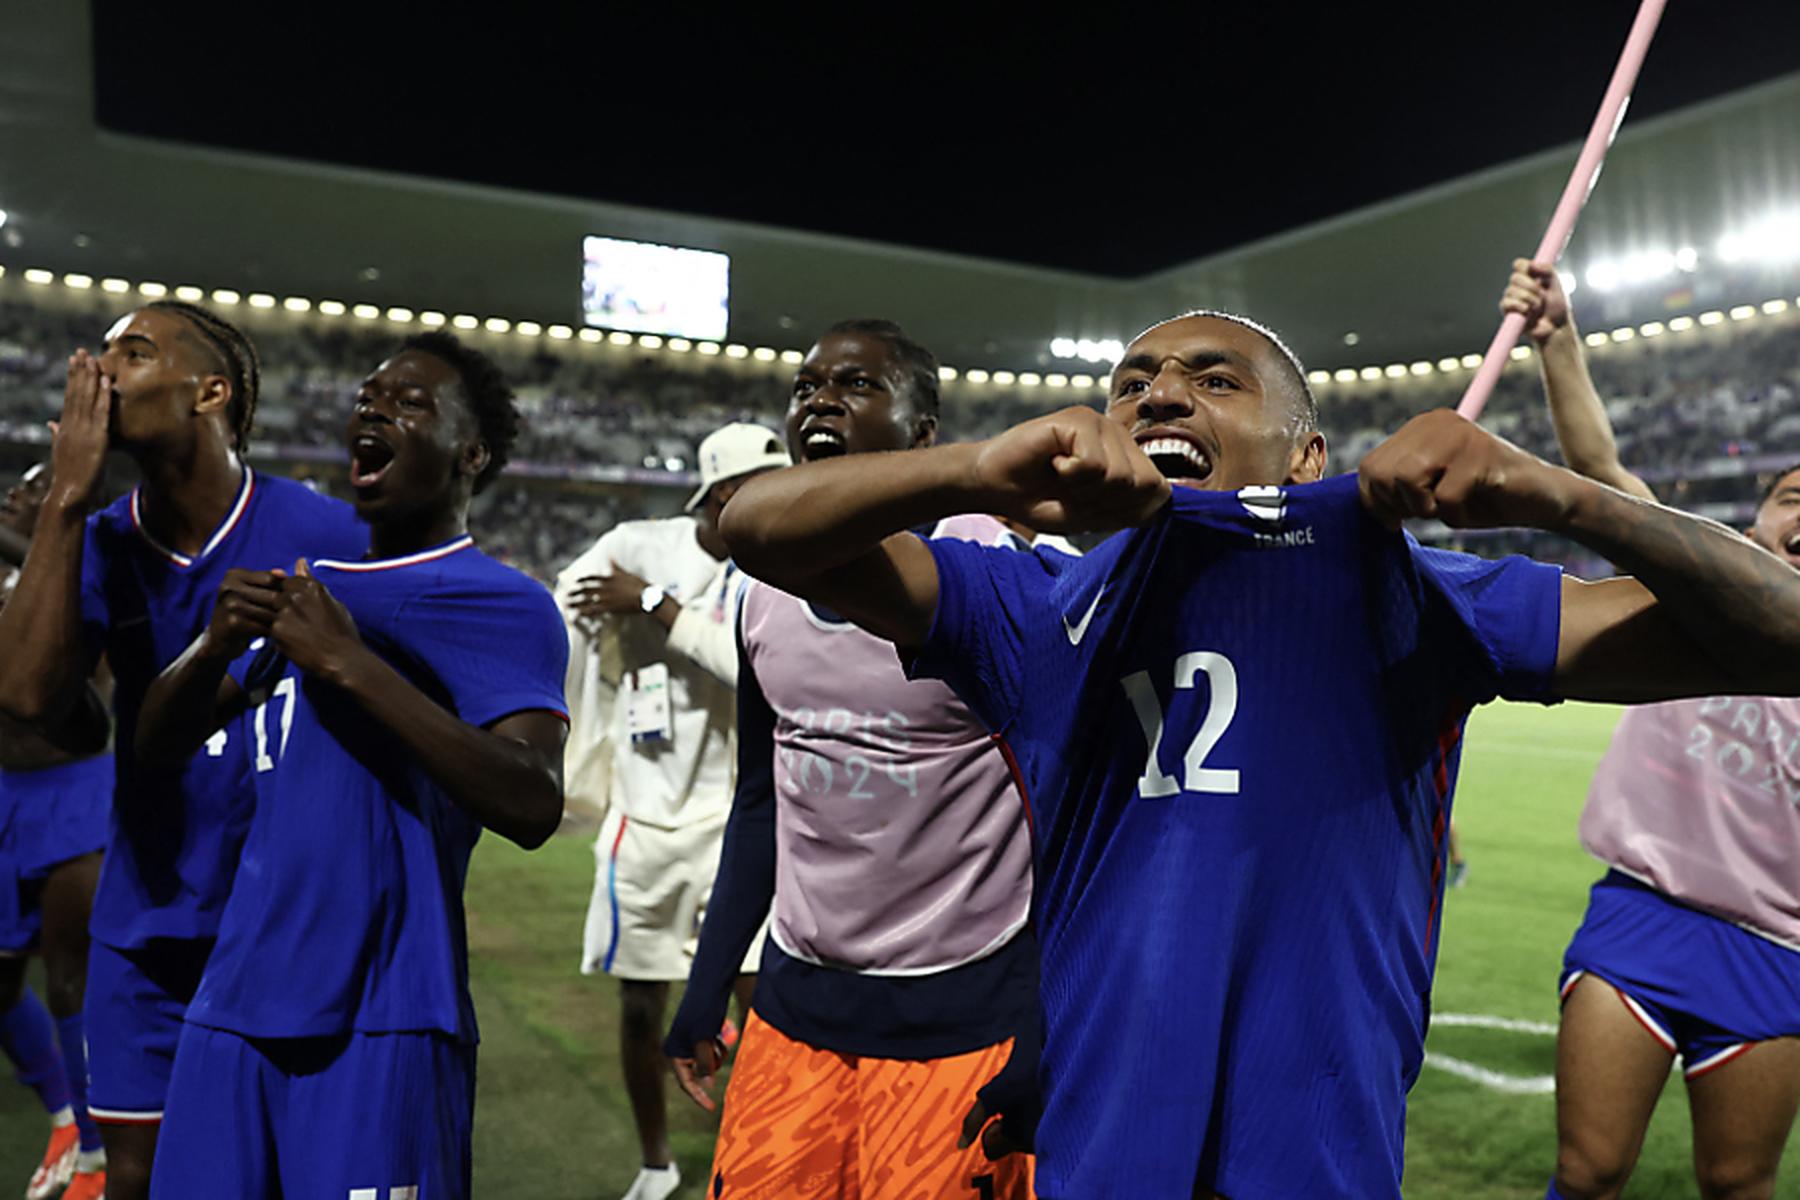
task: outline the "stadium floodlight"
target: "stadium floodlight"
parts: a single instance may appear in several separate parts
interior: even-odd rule
[[[403,324],[410,323],[415,315],[413,310],[399,306],[392,306],[387,309],[385,315],[390,322]]]
[[[28,268],[23,272],[23,277],[27,283],[40,286],[51,284],[55,279],[54,273],[47,270],[36,268]]]
[[[1572,297],[1579,288],[1579,280],[1573,271],[1559,270],[1557,274],[1559,282],[1563,288],[1565,297]]]
[[[312,302],[307,298],[295,296],[289,296],[284,299],[282,303],[283,308],[289,312],[300,313],[309,311],[312,307]]]
[[[720,354],[722,350],[721,344],[713,341],[704,341],[696,344],[696,351],[703,356],[716,356]]]
[[[607,336],[608,343],[616,346],[632,346],[636,341],[631,334],[623,331],[614,331]]]
[[[1596,331],[1586,334],[1583,341],[1590,347],[1597,347],[1605,345],[1609,343],[1609,339],[1606,333]]]
[[[10,217],[5,209],[0,209],[0,227],[4,227]]]
[[[665,343],[666,349],[676,353],[684,353],[691,350],[693,344],[691,340],[683,337],[671,337]]]
[[[1730,309],[1727,314],[1732,321],[1743,321],[1754,317],[1758,314],[1755,306],[1746,304],[1736,306]]]
[[[1717,309],[1701,313],[1698,319],[1701,326],[1717,326],[1725,320],[1725,314]]]
[[[979,384],[988,382],[990,377],[988,372],[983,369],[977,368],[968,370],[965,374],[965,377],[969,382]]]
[[[348,310],[347,306],[341,301],[333,299],[323,299],[318,302],[317,311],[323,315],[336,317],[344,315]]]
[[[1637,330],[1640,337],[1651,338],[1659,336],[1666,332],[1667,327],[1662,321],[1652,321],[1640,325]]]
[[[725,352],[726,356],[735,359],[743,359],[748,357],[749,353],[749,348],[741,344],[734,343],[726,345]]]
[[[1006,370],[998,370],[991,373],[990,378],[996,385],[1011,386],[1017,382],[1017,376],[1013,372]]]
[[[151,298],[159,298],[167,295],[168,289],[166,285],[155,281],[143,281],[138,284],[138,290],[141,295]]]
[[[636,339],[636,344],[643,349],[653,350],[662,348],[664,342],[661,336],[653,334],[641,334]]]
[[[1454,356],[1447,356],[1437,361],[1436,366],[1439,371],[1446,373],[1460,369],[1462,364],[1458,358]]]
[[[1529,346],[1523,345],[1514,345],[1509,354],[1509,358],[1514,361],[1522,361],[1531,358],[1531,351]]]
[[[1390,364],[1384,369],[1383,374],[1389,378],[1401,378],[1407,375],[1408,369],[1406,364]]]
[[[1678,248],[1674,253],[1675,265],[1678,270],[1685,273],[1692,273],[1697,270],[1698,262],[1698,250],[1691,245]]]
[[[273,309],[277,302],[273,295],[266,293],[252,293],[247,298],[247,303],[252,307],[259,309]]]
[[[86,290],[93,286],[94,281],[92,276],[79,273],[68,273],[63,276],[63,284],[71,289]]]
[[[565,324],[553,324],[545,328],[545,333],[554,340],[568,340],[573,337],[573,328]]]
[[[577,335],[580,340],[592,344],[597,344],[605,340],[602,331],[592,328],[582,328]]]
[[[452,317],[451,323],[455,328],[465,330],[473,330],[479,328],[479,319],[472,314],[457,314]]]
[[[1725,233],[1717,243],[1717,255],[1726,263],[1752,262],[1777,263],[1790,261],[1800,257],[1800,210],[1773,213],[1752,222],[1741,229]]]
[[[1471,353],[1463,355],[1460,359],[1460,364],[1463,368],[1472,370],[1479,368],[1482,362],[1482,358],[1481,354]]]
[[[233,289],[225,288],[219,288],[212,291],[211,298],[215,303],[228,306],[238,304],[242,298],[240,293]]]
[[[382,314],[378,306],[366,303],[358,303],[351,308],[352,316],[360,320],[374,320]]]
[[[762,362],[775,362],[778,356],[776,351],[772,348],[764,346],[758,346],[752,352],[752,356],[755,361]]]
[[[1077,374],[1070,377],[1070,385],[1077,388],[1088,389],[1097,386],[1104,386],[1104,379],[1098,380],[1091,376],[1084,374]]]
[[[1632,340],[1637,336],[1636,330],[1628,326],[1613,329],[1609,336],[1613,342],[1620,343]]]
[[[780,352],[780,361],[788,365],[800,365],[804,360],[804,353],[798,350],[789,348]]]
[[[483,321],[483,327],[486,331],[497,334],[503,334],[511,331],[512,325],[508,319],[495,316],[491,316]]]
[[[102,290],[111,294],[124,294],[130,290],[130,285],[128,281],[117,277],[109,277],[101,280],[101,286]]]
[[[1059,337],[1052,340],[1050,347],[1051,354],[1059,358],[1072,358],[1077,357],[1076,340],[1068,337]]]
[[[1684,332],[1694,327],[1696,323],[1693,317],[1684,315],[1672,318],[1668,323],[1668,331],[1676,333]]]
[[[1043,380],[1045,386],[1052,388],[1067,388],[1069,381],[1068,376],[1061,373],[1047,373]]]
[[[1785,312],[1789,307],[1789,302],[1784,298],[1777,298],[1764,302],[1761,306],[1761,310],[1764,314],[1775,315]]]
[[[447,323],[448,317],[444,313],[433,310],[426,310],[419,313],[418,317],[421,324],[428,328],[439,328]]]
[[[1434,369],[1433,364],[1427,361],[1415,361],[1409,365],[1409,370],[1412,375],[1419,376],[1423,376],[1431,374]]]
[[[1123,355],[1124,344],[1116,338],[1100,339],[1057,337],[1050,344],[1050,352],[1054,357],[1080,360],[1093,363],[1115,362]]]
[[[1330,382],[1331,378],[1330,372],[1316,368],[1308,373],[1307,380],[1309,384],[1320,385]]]
[[[1586,284],[1601,292],[1653,282],[1665,278],[1680,269],[1681,257],[1678,251],[1657,249],[1635,252],[1616,259],[1603,260],[1589,266],[1585,279]]]
[[[1333,373],[1332,377],[1336,382],[1343,383],[1350,383],[1355,381],[1358,377],[1358,372],[1352,368],[1340,368]]]
[[[1367,381],[1379,380],[1382,376],[1381,368],[1374,366],[1365,366],[1359,373],[1360,378]]]
[[[958,373],[955,368],[947,366],[940,366],[938,372],[940,381],[948,382],[953,381],[958,378]]]
[[[194,285],[180,285],[173,290],[177,299],[189,303],[198,303],[205,298],[204,290]]]
[[[513,331],[516,335],[526,337],[536,337],[541,335],[543,331],[542,325],[538,322],[526,320],[517,322],[513,327]]]

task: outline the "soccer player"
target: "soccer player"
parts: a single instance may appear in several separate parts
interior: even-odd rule
[[[85,1013],[92,1113],[103,1129],[110,1200],[140,1200],[145,1194],[183,1010],[194,993],[229,889],[250,807],[249,764],[240,739],[223,730],[180,774],[138,774],[132,748],[139,706],[150,682],[206,625],[220,582],[232,567],[268,569],[292,563],[301,553],[359,555],[368,536],[349,506],[292,482],[251,471],[243,461],[257,399],[260,363],[245,334],[200,306],[160,300],[123,316],[107,332],[99,359],[79,349],[70,361],[63,411],[53,450],[53,477],[14,596],[0,616],[0,714],[55,727],[83,702],[94,665],[103,652],[115,679],[116,777],[113,824],[94,904]],[[133,457],[143,482],[125,496],[90,517],[109,447]]]
[[[743,598],[738,686],[738,783],[717,882],[686,992],[665,1044],[683,1090],[708,1110],[731,978],[767,914],[770,933],[726,1100],[708,1195],[718,1200],[1029,1196],[1029,1163],[1019,1157],[991,1167],[978,1147],[957,1145],[962,1115],[981,1097],[996,1111],[1008,1107],[991,1087],[1018,1036],[1028,1064],[1035,1061],[1035,944],[1027,928],[1031,872],[1024,811],[1003,756],[970,712],[941,684],[907,682],[890,647],[828,610],[766,586],[752,586]],[[852,455],[858,464],[935,440],[939,408],[937,360],[891,321],[859,320],[837,324],[809,351],[795,378],[786,424],[788,451],[801,462]],[[992,516],[961,516],[937,523],[934,536],[1016,545],[1019,539]]]
[[[624,522],[611,529],[561,574],[556,591],[569,627],[571,649],[569,795],[607,812],[594,848],[598,867],[585,927],[582,970],[618,978],[621,998],[620,1057],[640,1142],[642,1167],[624,1200],[665,1200],[680,1184],[668,1141],[661,1043],[669,983],[686,980],[716,871],[733,789],[737,602],[742,583],[717,532],[718,514],[745,479],[790,462],[778,436],[757,424],[733,423],[711,433],[699,448],[701,483],[685,507],[690,516]],[[749,1003],[759,946],[745,954],[736,987],[741,1005]]]
[[[46,1151],[26,1190],[27,1200],[41,1200],[60,1191],[72,1200],[97,1200],[105,1188],[104,1158],[98,1132],[87,1108],[87,1069],[82,1007],[89,949],[88,922],[107,832],[113,789],[113,760],[103,752],[107,726],[97,691],[80,708],[89,728],[65,731],[92,744],[74,750],[39,731],[0,719],[0,1044],[51,1113],[52,1130]],[[49,487],[48,463],[30,466],[0,506],[0,528],[16,536],[19,550],[26,548]],[[44,957],[49,1010],[24,986],[25,956],[35,946]],[[0,581],[0,607],[16,582],[16,570],[7,569]],[[0,558],[12,558],[9,543],[0,546]]]
[[[1800,1099],[1800,812],[1800,701],[1764,696],[1674,701],[1624,713],[1592,785],[1581,823],[1582,844],[1608,867],[1564,959],[1557,1066],[1558,1158],[1549,1196],[1580,1200],[1618,1196],[1629,1179],[1673,1057],[1680,1057],[1690,1100],[1698,1192],[1709,1199],[1770,1197]],[[1517,259],[1501,307],[1527,317],[1559,443],[1572,470],[1651,501],[1650,486],[1622,465],[1605,409],[1588,373],[1579,334],[1553,266]],[[1800,568],[1800,465],[1777,476],[1760,501],[1748,537],[1760,547]]]
[[[152,1188],[162,1196],[467,1197],[476,1031],[469,990],[462,892],[471,851],[484,826],[530,849],[544,843],[560,822],[566,637],[548,590],[479,552],[466,529],[470,496],[498,475],[519,427],[510,389],[492,363],[445,332],[410,337],[361,384],[346,429],[356,510],[370,526],[368,558],[297,560],[292,572],[235,571],[222,583],[209,625],[150,688],[136,736],[139,755],[173,767],[231,721],[254,745],[256,804],[216,944],[182,1032]]]
[[[987,442],[798,467],[746,485],[722,525],[740,566],[859,621],[905,648],[915,674],[949,679],[1017,761],[1042,848],[1036,882],[1043,969],[1045,1113],[1037,1134],[1040,1197],[1201,1196],[1241,1199],[1399,1196],[1405,1094],[1420,1067],[1443,888],[1445,828],[1466,711],[1494,697],[1636,701],[1722,691],[1800,691],[1800,573],[1723,527],[1627,497],[1534,458],[1447,411],[1420,415],[1364,459],[1359,475],[1320,482],[1326,453],[1303,372],[1272,333],[1241,317],[1199,313],[1168,320],[1137,337],[1113,374],[1108,414],[1075,409],[1027,422]],[[1433,516],[1455,525],[1552,528],[1638,574],[1587,585],[1523,558],[1492,562],[1422,548],[1398,531],[1402,518]],[[1132,527],[1082,558],[1015,554],[902,532],[944,513],[1000,511],[1041,529]]]

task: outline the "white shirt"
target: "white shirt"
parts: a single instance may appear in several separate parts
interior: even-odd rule
[[[558,576],[555,594],[569,628],[571,655],[566,689],[571,725],[565,749],[565,794],[570,801],[599,810],[616,804],[630,819],[665,828],[677,828],[728,813],[735,783],[735,688],[712,673],[724,658],[718,633],[694,622],[703,618],[711,625],[715,606],[725,640],[734,639],[735,604],[714,604],[714,590],[726,573],[723,565],[700,546],[692,517],[623,522],[608,532]],[[609,574],[615,566],[656,585],[681,604],[688,629],[675,641],[655,618],[641,613],[612,614],[595,623],[577,620],[568,600],[582,577]],[[668,667],[671,725],[668,739],[634,742],[628,734],[621,687],[629,687],[636,672],[659,661]],[[735,676],[735,642],[729,658]],[[693,657],[677,652],[686,645]]]

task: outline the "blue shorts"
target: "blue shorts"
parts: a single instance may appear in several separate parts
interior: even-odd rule
[[[211,939],[160,941],[141,948],[122,950],[96,941],[91,944],[84,1009],[90,1080],[89,1109],[96,1121],[115,1124],[148,1124],[161,1121],[185,1014],[213,944]]]
[[[355,1034],[317,1038],[253,1039],[193,1024],[185,1026],[153,1169],[151,1193],[158,1196],[317,1197],[357,1200],[457,1200],[470,1195],[472,1117],[475,1080],[475,1047],[436,1033]]]
[[[43,882],[56,866],[104,849],[108,836],[113,790],[113,759],[108,753],[69,764],[28,771],[0,770],[0,953],[19,954],[35,946],[40,926],[40,895]]]
[[[1760,1041],[1800,1034],[1800,953],[1747,931],[1726,920],[1692,908],[1620,872],[1611,871],[1592,888],[1589,910],[1566,952],[1560,987],[1564,999],[1583,975],[1590,974],[1608,983],[1647,1031],[1673,1055],[1681,1056],[1686,1077],[1691,1080],[1727,1063]]]

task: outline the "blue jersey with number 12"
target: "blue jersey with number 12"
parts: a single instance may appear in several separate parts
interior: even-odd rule
[[[1046,1043],[1041,1074],[1047,1106],[1037,1139],[1039,1196],[1054,1200],[1223,1193],[1236,1200],[1398,1197],[1406,1094],[1420,1066],[1441,904],[1445,832],[1465,713],[1497,695],[1545,698],[1555,661],[1560,613],[1560,573],[1518,558],[1492,562],[1427,549],[1376,525],[1360,507],[1354,476],[1303,487],[1212,494],[1183,488],[1149,525],[1112,538],[1084,559],[999,552],[962,542],[930,542],[941,580],[935,624],[914,671],[947,680],[1011,750],[1034,816]]]

